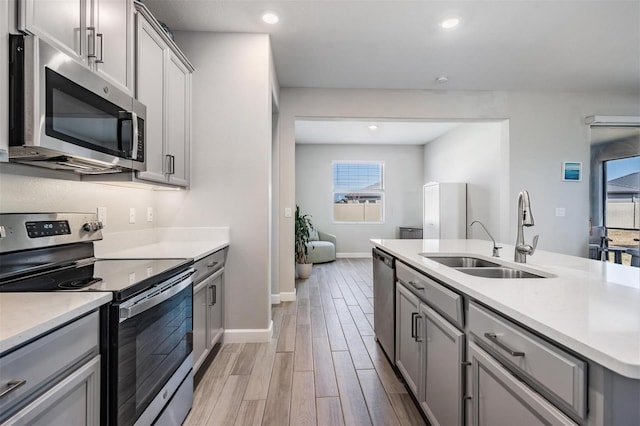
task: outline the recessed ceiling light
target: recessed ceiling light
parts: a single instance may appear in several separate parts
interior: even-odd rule
[[[443,84],[444,83],[448,82],[449,78],[446,76],[440,76],[435,79],[437,83]]]
[[[277,14],[276,13],[271,11],[268,11],[263,13],[262,18],[263,22],[267,23],[268,24],[275,24],[279,22],[279,18]]]
[[[369,130],[374,131],[379,129],[378,125],[373,124],[368,126]]]
[[[460,22],[460,18],[449,18],[440,22],[440,26],[444,29],[450,29],[454,28],[458,26]]]

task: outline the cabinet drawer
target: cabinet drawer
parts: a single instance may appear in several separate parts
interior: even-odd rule
[[[98,354],[99,336],[99,317],[98,312],[94,312],[36,340],[23,347],[0,358],[0,385],[3,390],[7,387],[8,382],[24,379],[25,383],[9,393],[5,394],[0,400],[0,410],[3,414],[0,418],[0,423],[8,415],[21,408],[53,385],[69,370],[74,368],[76,364],[92,355]]]
[[[587,410],[586,397],[586,376],[587,368],[586,363],[563,350],[541,339],[513,323],[470,301],[468,319],[469,329],[479,342],[504,362],[507,367],[511,369],[541,393],[569,414],[585,419]]]
[[[396,262],[396,273],[397,279],[410,289],[429,305],[457,326],[461,328],[464,326],[462,296],[450,290],[431,278],[414,270],[400,262]]]
[[[197,283],[212,273],[224,266],[225,260],[226,258],[227,248],[224,248],[204,257],[201,259],[195,262],[194,267],[196,271],[193,278],[194,282]]]

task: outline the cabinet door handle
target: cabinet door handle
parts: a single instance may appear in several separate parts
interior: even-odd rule
[[[87,27],[88,34],[88,38],[87,57],[90,58],[96,58],[96,28],[94,27]]]
[[[464,396],[463,399],[463,400],[467,401],[465,400],[472,400],[473,396],[472,398],[472,395],[466,395],[468,396]]]
[[[499,347],[500,348],[508,353],[512,356],[517,357],[521,357],[525,356],[525,353],[520,351],[516,351],[510,348],[503,343],[499,341],[497,335],[494,333],[485,333],[484,336]]]
[[[408,283],[417,290],[424,290],[424,286],[420,286],[417,281],[409,280]]]
[[[175,174],[175,156],[171,155],[171,174]]]
[[[415,341],[416,339],[416,327],[415,329],[416,323],[416,316],[420,314],[414,312],[414,313],[411,314],[411,336]]]
[[[419,313],[416,317],[416,336],[415,338],[416,342],[422,342],[423,340],[420,336],[419,320],[420,320],[423,318]]]
[[[171,174],[171,155],[167,154],[165,157],[165,166],[166,174]]]
[[[97,35],[96,33],[96,39],[100,38],[100,59],[97,59],[96,57],[95,63],[104,63],[104,50],[103,35],[102,33],[98,33]],[[95,51],[94,54],[96,53]]]
[[[5,388],[0,391],[0,398],[1,398],[14,391],[21,386],[25,384],[26,384],[26,380],[22,379],[18,379],[16,380],[12,380],[8,381]]]
[[[210,301],[209,306],[213,306],[217,303],[217,299],[216,292],[217,294],[217,289],[216,285],[211,285],[211,286],[207,288],[210,290]]]

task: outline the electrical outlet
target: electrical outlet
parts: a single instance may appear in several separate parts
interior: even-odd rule
[[[153,207],[147,207],[147,222],[153,222],[154,218],[154,211]]]
[[[291,218],[292,216],[292,209],[288,207],[284,209],[284,214],[285,218]]]
[[[136,220],[136,211],[134,207],[131,207],[129,210],[129,223],[131,224],[135,224]]]
[[[556,207],[556,217],[564,217],[566,212],[565,213],[565,208],[558,207],[557,209]]]
[[[103,227],[107,225],[107,207],[98,207],[97,210],[98,221],[102,223]]]

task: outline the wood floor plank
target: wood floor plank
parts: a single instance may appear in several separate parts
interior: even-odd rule
[[[374,325],[374,314],[365,314],[365,318],[366,317],[369,324],[373,329]],[[375,330],[374,331],[375,333]]]
[[[250,375],[255,361],[258,349],[261,345],[258,343],[246,343],[243,348],[239,354],[234,366],[233,370],[231,371],[231,375]]]
[[[336,375],[340,396],[341,406],[342,406],[345,424],[350,425],[372,425],[366,403],[350,356],[348,352],[332,352]]]
[[[326,281],[329,285],[330,291],[333,299],[339,299],[343,298],[343,296],[337,281],[333,275]]]
[[[327,327],[327,332],[332,351],[338,351],[349,350],[343,332],[338,315],[334,314],[325,313],[325,323]]]
[[[290,425],[303,426],[316,426],[316,404],[314,384],[314,378],[313,371],[294,371],[292,389],[291,406]]]
[[[310,324],[310,303],[308,298],[298,300],[297,314],[296,319],[296,323],[300,325],[301,324]]]
[[[352,324],[354,323],[349,310],[348,306],[343,299],[334,299],[334,304],[341,324]]]
[[[336,281],[341,292],[344,300],[347,305],[358,305],[357,299],[353,295],[345,279],[341,274],[337,274]]]
[[[419,412],[413,400],[409,394],[405,393],[406,394],[389,394],[389,398],[401,425],[421,426],[425,426],[426,424]]]
[[[271,339],[278,339],[280,334],[283,319],[284,315],[284,310],[281,306],[272,307],[273,334]]]
[[[361,336],[372,336],[375,334],[373,329],[369,323],[363,312],[360,308],[360,306],[348,306],[349,310],[351,314],[353,320]]]
[[[269,387],[262,424],[266,426],[279,426],[289,424],[291,393],[292,389],[293,367],[293,354],[290,352],[277,352],[275,356],[272,374]]]
[[[297,304],[296,300],[291,302],[286,302],[282,303],[285,315],[295,315],[297,311]]]
[[[235,426],[261,426],[266,400],[243,400],[240,406],[236,419]]]
[[[374,425],[385,426],[399,426],[399,422],[394,410],[386,393],[381,383],[375,370],[358,370],[356,371],[369,412],[371,418]]]
[[[313,352],[315,379],[315,392],[317,397],[339,396],[335,375],[332,356],[329,344],[327,338],[313,338]]]
[[[222,392],[225,383],[233,367],[238,356],[238,353],[232,352],[224,352],[221,350],[217,355],[205,373],[194,391],[194,398],[191,411],[185,421],[185,425],[200,425],[205,424]]]
[[[369,301],[365,294],[361,290],[357,283],[355,281],[350,285],[354,296],[358,302],[358,304],[363,313],[373,313],[373,305]]]
[[[363,342],[369,354],[370,358],[387,393],[407,393],[405,386],[395,373],[390,363],[379,345],[373,336],[363,336]]]
[[[324,313],[322,307],[311,307],[311,332],[313,338],[322,337],[327,337],[327,332]]]
[[[217,425],[233,425],[235,422],[249,378],[249,375],[230,375],[225,384],[222,393],[208,419],[206,424]]]
[[[295,348],[296,322],[296,314],[285,314],[283,318],[282,326],[278,340],[277,352],[293,352]]]
[[[355,325],[353,324],[342,324],[342,326],[349,351],[356,369],[372,369],[374,368],[362,339]]]
[[[332,313],[337,314],[333,301],[333,298],[331,294],[330,290],[326,284],[327,283],[322,283],[320,287],[320,293],[322,304],[322,308],[325,313]]]
[[[266,400],[267,396],[276,352],[277,342],[273,341],[269,343],[261,343],[257,351],[256,360],[252,370],[247,388],[244,397],[245,400]]]
[[[306,324],[301,325],[297,325],[294,355],[294,371],[312,371],[314,367],[313,360],[313,355],[311,331],[311,326]]]
[[[344,426],[344,419],[342,414],[342,410],[339,397],[324,397],[316,399],[317,411],[317,418],[318,426]]]

